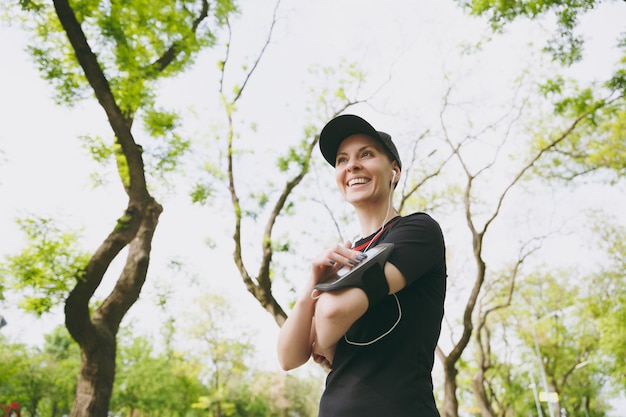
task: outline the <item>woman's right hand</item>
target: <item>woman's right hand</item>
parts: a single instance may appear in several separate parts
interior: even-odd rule
[[[312,355],[314,360],[326,366],[330,366],[334,355],[334,345],[336,341],[319,345],[314,327],[316,306],[318,302],[315,285],[328,279],[344,265],[354,266],[363,259],[362,253],[351,249],[351,243],[347,242],[343,245],[337,245],[323,252],[312,261],[312,272],[300,294],[289,316],[281,328],[278,339],[277,348],[280,365],[285,371],[303,365]],[[321,340],[327,340],[328,336]],[[327,336],[327,332],[322,335]]]
[[[351,268],[355,266],[366,257],[362,252],[351,249],[352,245],[350,241],[346,241],[343,245],[338,244],[326,250],[313,259],[312,264],[312,270],[313,286],[325,281],[343,267],[346,266]]]

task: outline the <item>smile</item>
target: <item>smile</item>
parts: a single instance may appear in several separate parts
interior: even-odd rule
[[[349,180],[347,185],[349,186],[347,187],[351,187],[354,185],[366,184],[366,183],[370,182],[370,180],[366,178],[356,178]]]

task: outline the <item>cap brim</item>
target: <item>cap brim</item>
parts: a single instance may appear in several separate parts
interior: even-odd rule
[[[319,142],[321,152],[326,161],[334,167],[336,163],[336,156],[340,143],[346,138],[355,134],[365,134],[374,138],[383,143],[384,142],[374,127],[365,120],[358,116],[354,115],[341,115],[328,122],[321,132]]]

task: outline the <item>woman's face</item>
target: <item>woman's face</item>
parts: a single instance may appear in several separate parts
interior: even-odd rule
[[[346,200],[354,205],[386,202],[388,201],[395,163],[391,162],[382,145],[377,141],[369,136],[361,134],[357,134],[348,137],[341,142],[337,152],[335,169],[336,181],[339,189]]]

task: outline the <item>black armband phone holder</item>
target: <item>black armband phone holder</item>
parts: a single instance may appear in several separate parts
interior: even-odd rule
[[[350,268],[344,266],[326,281],[318,284],[314,288],[320,291],[333,291],[345,288],[360,288],[365,292],[368,298],[369,306],[376,304],[383,298],[388,295],[389,287],[384,272],[384,266],[388,257],[393,249],[394,243],[382,243],[366,251],[367,257],[354,267]]]

